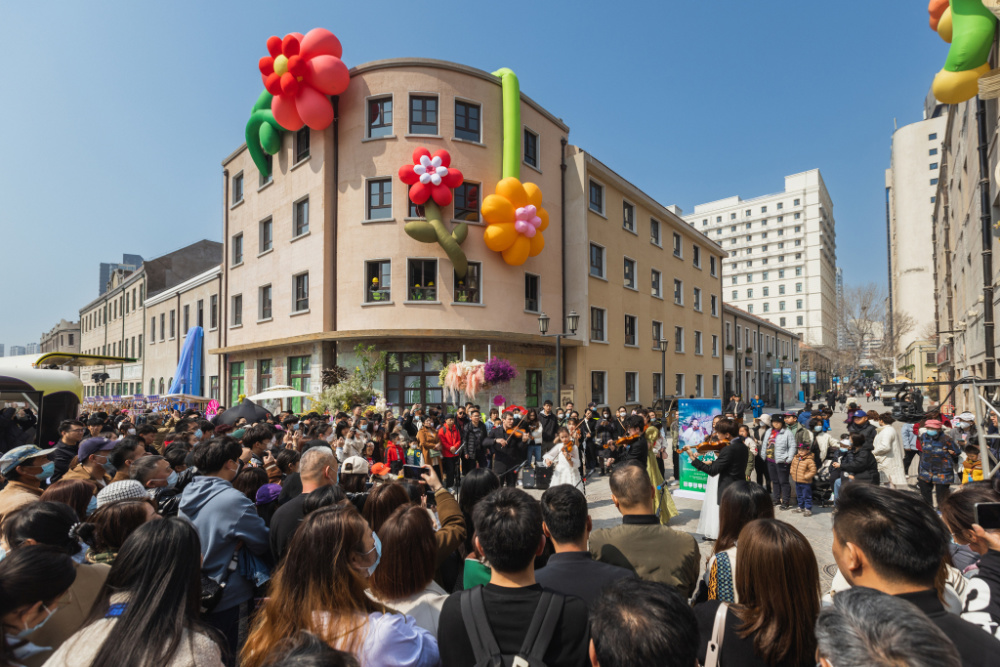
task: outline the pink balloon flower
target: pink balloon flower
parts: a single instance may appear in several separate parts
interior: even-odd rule
[[[542,222],[541,218],[537,214],[537,208],[530,204],[526,206],[517,208],[515,212],[515,230],[520,233],[529,238],[534,237]]]

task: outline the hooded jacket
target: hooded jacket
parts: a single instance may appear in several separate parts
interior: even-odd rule
[[[191,521],[199,535],[204,559],[203,570],[205,574],[218,582],[222,580],[239,542],[257,556],[268,554],[269,544],[269,532],[263,519],[258,516],[254,503],[233,487],[231,483],[218,477],[201,476],[193,479],[183,490],[180,502],[180,516]],[[224,611],[251,599],[254,592],[253,584],[244,579],[237,570],[230,574],[221,600],[214,611]]]

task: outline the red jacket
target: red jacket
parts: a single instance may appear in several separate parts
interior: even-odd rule
[[[461,445],[461,434],[457,427],[452,427],[450,431],[447,427],[442,427],[438,432],[438,437],[442,446],[442,452],[444,457],[448,458],[455,457],[457,451]]]
[[[385,451],[386,464],[390,464],[395,461],[403,461],[405,464],[405,449],[395,442],[391,442],[387,447]]]

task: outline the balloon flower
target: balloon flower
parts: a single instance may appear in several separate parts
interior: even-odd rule
[[[275,119],[280,126],[290,131],[297,131],[305,125],[314,130],[325,130],[334,120],[333,106],[327,96],[338,95],[346,90],[349,83],[349,70],[341,59],[342,49],[340,42],[332,32],[322,28],[315,28],[306,34],[290,33],[283,38],[272,36],[267,41],[267,49],[270,55],[260,59],[259,67],[265,88],[273,97],[271,107]]]
[[[932,92],[938,101],[945,104],[956,104],[970,99],[979,93],[979,79],[990,71],[988,60],[997,19],[983,0],[929,0],[930,27],[937,32],[943,40],[951,44],[944,67],[935,77],[932,86]]]
[[[426,243],[438,243],[449,257],[459,278],[465,278],[468,266],[468,260],[460,246],[467,239],[468,229],[466,223],[461,223],[450,233],[445,226],[440,207],[450,204],[453,198],[452,189],[463,183],[463,172],[451,167],[451,155],[445,150],[439,150],[432,154],[425,147],[419,147],[412,155],[413,163],[402,166],[397,174],[403,183],[409,185],[409,198],[415,204],[424,208],[424,220],[411,221],[405,224],[404,231],[415,240]]]

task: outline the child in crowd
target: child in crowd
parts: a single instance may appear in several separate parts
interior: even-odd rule
[[[812,502],[812,489],[811,484],[817,470],[815,461],[810,451],[811,443],[803,441],[799,443],[796,456],[792,460],[790,471],[790,475],[795,484],[797,500],[797,507],[794,511],[798,513],[804,513],[804,516],[811,516]]]
[[[967,484],[971,482],[983,480],[982,462],[980,458],[980,451],[977,445],[969,444],[964,447],[966,458],[963,463],[962,472],[962,484]]]
[[[391,472],[395,475],[399,473],[406,462],[406,450],[404,446],[405,440],[403,434],[399,431],[397,426],[397,430],[387,443],[385,454],[385,463],[389,465]]]

